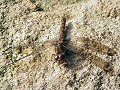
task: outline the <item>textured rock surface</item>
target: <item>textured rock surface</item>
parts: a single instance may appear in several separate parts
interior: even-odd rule
[[[0,3],[0,90],[120,90],[120,29],[120,0],[60,0],[1,0]],[[54,47],[49,43],[58,39],[62,14],[66,14],[67,18],[67,28],[69,32],[66,38],[71,40],[68,44],[68,48],[79,54],[75,55],[68,56],[65,60],[69,63],[66,65],[59,65],[54,60],[52,54],[54,54]],[[103,71],[106,70],[104,66],[104,62],[109,62],[111,68],[112,74],[108,72]],[[81,37],[87,38],[87,42],[86,39],[82,39]],[[86,47],[84,47],[86,45],[81,42],[87,43]],[[97,50],[101,48],[103,50]],[[98,49],[95,48],[98,47]],[[116,52],[116,54],[113,53]]]

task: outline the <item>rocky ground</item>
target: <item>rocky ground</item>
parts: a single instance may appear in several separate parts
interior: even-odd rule
[[[0,0],[0,90],[120,90],[120,0]],[[53,54],[55,54],[55,47],[50,43],[59,39],[61,19],[64,14],[67,20],[66,23],[66,28],[67,32],[66,39],[69,40],[68,44],[66,47],[76,53],[70,52],[66,57],[66,64],[59,64],[55,62]]]

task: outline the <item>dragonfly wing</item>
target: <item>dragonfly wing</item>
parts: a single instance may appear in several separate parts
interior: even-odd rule
[[[36,42],[28,44],[23,44],[25,45],[21,44],[17,46],[13,46],[3,51],[2,50],[2,55],[6,57],[7,54],[8,59],[7,57],[8,61],[7,59],[8,63],[7,62],[8,65],[21,60],[22,59],[24,59],[32,55],[34,57],[38,56],[48,48],[52,46],[52,41],[47,41],[43,42]]]
[[[72,41],[74,48],[75,46],[78,51],[80,48],[84,48],[84,49],[93,51],[107,54],[110,56],[112,56],[117,53],[115,51],[114,49],[109,47],[110,46],[105,45],[100,42],[96,41],[96,40],[83,37],[79,37],[81,38],[76,38],[76,39]]]

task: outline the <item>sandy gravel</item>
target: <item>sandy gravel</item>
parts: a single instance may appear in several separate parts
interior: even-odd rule
[[[0,0],[0,90],[120,90],[120,0]],[[61,19],[64,14],[67,20],[66,23],[66,28],[67,32],[66,39],[69,41],[66,47],[75,53],[69,52],[70,55],[66,55],[65,62],[66,60],[67,64],[59,64],[55,62],[53,54],[55,54],[55,46],[50,43],[59,39]]]

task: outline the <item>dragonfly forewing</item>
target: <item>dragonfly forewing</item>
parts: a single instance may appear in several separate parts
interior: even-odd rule
[[[114,49],[109,47],[110,46],[105,45],[100,42],[96,41],[96,40],[83,37],[78,37],[80,38],[76,38],[76,39],[72,41],[74,48],[75,46],[78,51],[79,51],[80,48],[84,48],[85,50],[89,50],[97,52],[106,54],[110,56],[112,56],[116,54],[115,50]]]
[[[7,58],[8,56],[7,60],[8,58],[6,65],[8,65],[12,64],[21,60],[26,60],[24,59],[28,60],[30,56],[34,58],[40,58],[41,53],[45,53],[43,52],[53,46],[53,42],[55,41],[45,41],[43,42],[32,42],[34,43],[23,44],[15,45],[3,51],[2,50],[2,55],[5,56],[6,54],[7,53],[8,53],[7,56],[8,54]]]

